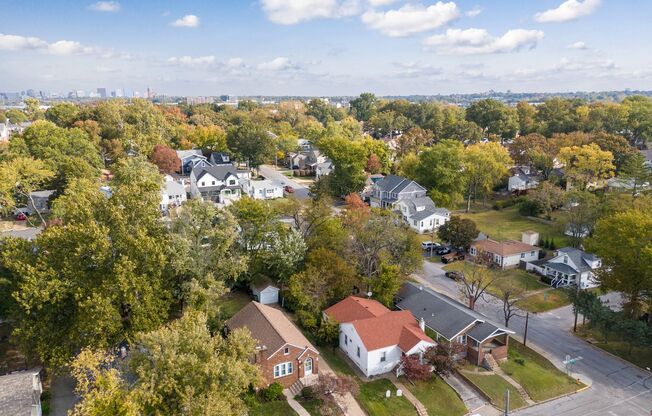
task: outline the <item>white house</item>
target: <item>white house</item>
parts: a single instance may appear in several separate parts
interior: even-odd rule
[[[537,272],[548,279],[552,287],[562,287],[572,285],[576,285],[579,280],[580,288],[584,289],[598,286],[595,276],[597,270],[602,267],[602,260],[596,255],[587,253],[579,249],[570,247],[565,247],[556,251],[554,257],[546,261],[534,262],[530,262],[526,264],[526,270]]]
[[[538,233],[529,231],[522,234],[522,241],[506,240],[508,241],[499,242],[488,238],[483,240],[477,240],[471,243],[469,253],[474,257],[482,253],[487,253],[491,255],[491,260],[502,269],[510,268],[519,266],[520,262],[531,262],[537,260],[541,249],[535,245],[538,240]]]
[[[450,220],[450,211],[445,208],[437,208],[432,200],[428,196],[409,199],[402,199],[394,204],[394,208],[398,210],[404,219],[412,229],[419,233],[428,232],[438,228],[445,223]]]
[[[279,182],[265,179],[267,180],[242,180],[242,186],[244,193],[251,197],[251,198],[264,200],[282,198],[284,194],[283,191],[283,187]]]
[[[427,192],[426,189],[414,181],[395,175],[388,175],[381,180],[373,184],[373,188],[370,200],[370,206],[385,208],[391,207],[400,200],[405,199],[412,199],[425,197]]]
[[[256,301],[262,304],[274,304],[279,302],[279,295],[280,289],[272,284],[270,281],[264,280],[261,282],[251,284],[250,287],[252,294]]]
[[[333,163],[332,162],[327,160],[326,162],[320,163],[317,164],[315,170],[315,176],[317,180],[318,180],[323,177],[329,175],[334,169]]]
[[[6,124],[4,123],[0,123],[0,142],[3,142],[8,140],[9,138],[9,130]]]
[[[187,196],[185,188],[181,181],[171,180],[166,180],[163,184],[161,190],[161,196],[160,209],[165,212],[170,208],[178,207],[187,200]]]
[[[193,169],[190,174],[190,192],[193,198],[201,198],[205,201],[212,201],[221,204],[228,204],[235,200],[239,199],[241,195],[241,179],[236,168],[231,165],[222,165],[220,166],[209,166]]]
[[[530,169],[529,167],[523,166],[514,169],[514,175],[510,176],[508,180],[508,189],[510,192],[517,191],[524,191],[537,188],[541,179],[541,177]]]
[[[323,314],[325,319],[331,319],[339,323],[340,332],[339,337],[339,347],[359,368],[367,377],[381,374],[396,370],[400,363],[401,357],[405,355],[420,355],[428,348],[435,345],[434,341],[425,334],[423,320],[418,323],[411,311],[391,311],[383,305],[374,300],[350,296],[325,310]]]

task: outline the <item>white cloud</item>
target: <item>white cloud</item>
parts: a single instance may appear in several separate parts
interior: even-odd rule
[[[205,66],[210,65],[215,63],[216,59],[214,55],[194,57],[186,55],[187,56],[175,57],[170,57],[167,62],[174,65],[191,66]]]
[[[120,3],[116,1],[98,1],[88,6],[90,10],[101,12],[116,12],[120,11],[121,7]]]
[[[238,68],[244,66],[244,61],[242,58],[238,57],[234,57],[229,59],[226,61],[226,66],[230,68]]]
[[[292,64],[288,57],[278,57],[270,61],[261,63],[257,65],[257,68],[261,70],[272,71],[278,71],[296,68],[296,65]]]
[[[465,30],[457,29],[448,29],[445,34],[432,36],[425,39],[424,44],[428,46],[432,46],[436,47],[438,52],[446,54],[457,54],[461,55],[478,54],[504,53],[517,51],[525,48],[530,49],[535,48],[537,44],[544,36],[544,32],[536,30],[514,29],[508,31],[500,37],[491,36],[485,29],[470,28]]]
[[[200,24],[200,20],[198,16],[190,14],[191,15],[186,15],[181,18],[176,20],[171,23],[172,26],[179,27],[187,27],[194,28],[199,26]]]
[[[396,2],[398,0],[368,0],[369,5],[373,7],[385,6]]]
[[[359,13],[359,5],[357,0],[261,0],[262,6],[269,20],[277,24],[290,25],[317,18],[336,18],[354,15]]]
[[[466,16],[472,18],[477,16],[483,12],[484,10],[484,8],[480,6],[477,5],[472,8],[465,13]]]
[[[400,8],[383,12],[371,10],[366,12],[362,15],[362,20],[367,26],[380,31],[386,35],[394,37],[400,37],[420,32],[436,29],[449,23],[459,17],[460,13],[455,3],[451,2],[445,3],[440,1],[429,6],[407,4]]]
[[[610,71],[616,69],[615,63],[611,60],[600,60],[578,61],[562,58],[559,63],[555,65],[554,69],[558,71],[570,71],[593,72],[599,72]]]
[[[585,50],[588,49],[588,48],[585,42],[581,41],[578,41],[567,45],[568,50],[569,49]]]
[[[536,14],[534,19],[540,22],[563,22],[577,19],[582,16],[588,15],[594,12],[600,4],[600,0],[566,0],[561,5],[556,8],[547,10]]]
[[[3,34],[0,33],[0,50],[9,50],[11,51],[20,50],[39,49],[47,47],[47,42],[39,38],[35,37],[26,37],[17,35],[13,35]]]
[[[58,55],[74,55],[91,54],[99,51],[98,49],[91,47],[82,45],[81,43],[76,41],[61,40],[48,45],[47,49],[50,53]]]

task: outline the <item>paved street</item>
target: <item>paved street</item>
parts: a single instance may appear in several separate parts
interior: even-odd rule
[[[570,415],[649,416],[652,411],[652,374],[614,357],[588,344],[572,335],[573,316],[571,307],[567,306],[550,312],[535,315],[530,313],[527,344],[546,355],[556,366],[563,368],[562,362],[567,355],[583,358],[575,366],[573,376],[577,377],[576,372],[580,374],[582,379],[592,381],[592,387],[580,393],[529,408],[513,414],[524,415]],[[417,274],[421,281],[428,284],[434,289],[458,299],[460,295],[456,283],[444,276],[440,265],[425,261],[423,271]],[[502,322],[502,306],[497,299],[487,295],[487,300],[478,302],[476,309],[498,322]],[[513,317],[509,325],[519,336],[523,336],[525,319],[520,317]]]
[[[309,188],[306,186],[299,183],[293,179],[286,176],[280,171],[276,170],[275,166],[267,165],[262,165],[258,168],[260,175],[268,179],[277,181],[289,186],[293,187],[295,191],[293,195],[298,199],[307,199],[309,192]]]

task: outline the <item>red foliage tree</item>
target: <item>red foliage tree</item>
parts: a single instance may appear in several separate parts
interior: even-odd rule
[[[406,377],[410,380],[416,381],[420,381],[427,380],[432,377],[432,371],[430,363],[426,362],[421,362],[419,356],[415,355],[405,355],[401,357],[401,363],[403,372]]]
[[[181,169],[181,162],[174,150],[164,145],[156,144],[150,156],[150,161],[158,166],[160,173],[170,173],[179,172]]]
[[[454,370],[457,364],[455,356],[464,350],[464,345],[457,343],[453,343],[450,345],[441,343],[436,346],[428,348],[425,352],[424,359],[434,367],[434,372],[440,376],[445,377],[451,374]]]
[[[380,173],[382,169],[382,165],[378,156],[377,155],[372,153],[369,157],[367,163],[366,167],[366,171],[372,174]]]

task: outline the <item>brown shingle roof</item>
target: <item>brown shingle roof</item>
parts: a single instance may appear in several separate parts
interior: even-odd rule
[[[490,239],[475,241],[471,245],[481,251],[483,251],[504,256],[512,255],[530,251],[539,250],[538,247],[518,241],[510,240],[500,242]]]
[[[338,322],[341,323],[351,322],[357,320],[381,316],[391,311],[380,303],[374,300],[351,296],[350,296],[323,311],[330,317],[334,319]]]
[[[280,310],[252,301],[226,322],[226,326],[231,330],[244,327],[248,328],[254,338],[259,341],[260,346],[265,345],[271,355],[286,344],[291,344],[301,348],[309,348],[317,353],[316,349],[296,327]]]
[[[434,341],[427,336],[419,327],[414,317],[410,311],[391,311],[381,316],[354,321],[352,323],[357,333],[360,337],[367,351],[370,351],[394,345],[398,345],[403,352],[407,352],[415,346],[419,341],[423,340],[434,344]]]

